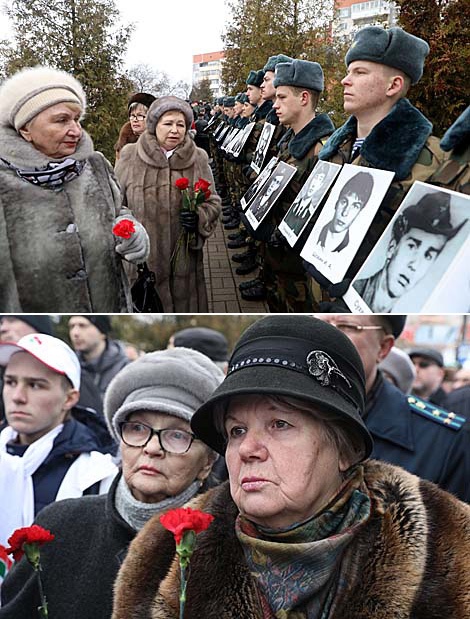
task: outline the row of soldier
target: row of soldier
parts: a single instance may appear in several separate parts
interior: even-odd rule
[[[262,70],[251,70],[246,80],[246,93],[218,99],[214,117],[207,128],[218,190],[223,199],[225,229],[230,230],[228,247],[248,249],[232,257],[239,265],[236,273],[247,274],[259,268],[257,277],[240,285],[242,299],[251,300],[266,300],[271,312],[298,312],[328,310],[332,301],[339,307],[346,307],[340,300],[415,181],[421,181],[469,194],[469,159],[470,109],[466,110],[441,140],[432,134],[432,124],[407,98],[409,88],[420,80],[429,48],[425,41],[400,29],[369,26],[357,32],[345,59],[347,71],[342,83],[344,90],[344,109],[350,116],[344,125],[336,130],[328,114],[315,112],[325,83],[322,67],[316,62],[291,58],[282,54],[270,57]],[[395,175],[370,228],[344,278],[340,283],[333,283],[300,257],[298,249],[291,247],[277,228],[319,160],[391,171]],[[243,212],[240,201],[257,177],[252,165],[263,129],[268,123],[274,126],[272,136],[264,158],[264,166],[274,157],[295,167],[296,172],[288,186],[255,231]],[[239,154],[226,153],[214,137],[223,133],[222,127],[245,128],[250,121],[255,125]],[[316,212],[302,238],[309,233],[318,217]],[[427,211],[431,218],[431,204]],[[429,222],[423,221],[423,230]]]

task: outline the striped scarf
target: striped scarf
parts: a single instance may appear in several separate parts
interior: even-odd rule
[[[352,472],[333,499],[320,513],[309,520],[282,531],[267,531],[239,515],[236,522],[236,534],[242,546],[248,566],[258,585],[263,601],[265,617],[279,619],[328,619],[335,597],[348,585],[344,575],[346,567],[344,563],[345,550],[360,528],[370,517],[370,501],[363,479],[363,466],[358,466]]]

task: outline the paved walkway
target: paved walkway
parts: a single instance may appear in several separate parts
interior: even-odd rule
[[[227,247],[227,236],[231,231],[224,231],[223,223],[219,222],[215,234],[206,241],[204,252],[204,261],[205,275],[209,301],[209,313],[268,313],[268,305],[264,302],[258,302],[246,301],[241,298],[238,286],[241,282],[253,279],[258,275],[256,271],[245,276],[240,276],[235,273],[235,269],[238,265],[230,259],[231,254],[243,252],[246,248],[232,250]]]

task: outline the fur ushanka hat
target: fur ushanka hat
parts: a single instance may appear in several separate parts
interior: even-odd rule
[[[171,111],[176,111],[180,112],[184,115],[186,123],[186,129],[189,130],[194,120],[194,114],[189,104],[181,98],[173,96],[162,96],[155,100],[151,105],[147,113],[147,117],[146,122],[148,131],[153,134],[155,132],[157,124],[162,115]]]
[[[4,126],[10,125],[18,131],[37,115],[48,108],[59,103],[74,103],[81,108],[83,117],[86,109],[86,96],[82,87],[75,77],[63,71],[43,66],[22,69],[4,81],[0,87],[0,124]]]
[[[274,87],[283,86],[290,86],[312,90],[320,92],[324,90],[324,75],[320,63],[296,59],[288,63],[277,63],[275,71]]]
[[[402,71],[411,79],[412,84],[416,84],[422,76],[425,59],[430,50],[428,43],[422,39],[410,34],[398,27],[387,29],[377,26],[367,26],[356,33],[352,44],[345,57],[346,66],[357,60],[369,61],[393,67]]]
[[[246,80],[246,84],[254,86],[259,88],[263,82],[265,73],[264,70],[255,71],[251,70]]]
[[[106,390],[104,401],[104,413],[111,434],[119,443],[119,423],[126,420],[131,413],[139,411],[153,411],[168,414],[185,420],[189,422],[195,410],[205,402],[224,378],[223,372],[206,356],[196,350],[180,347],[146,354],[123,368],[113,379]]]

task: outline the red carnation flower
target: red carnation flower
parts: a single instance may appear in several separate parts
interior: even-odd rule
[[[179,508],[170,511],[160,516],[160,522],[165,528],[174,534],[175,539],[177,546],[182,541],[184,533],[188,531],[194,531],[195,535],[207,529],[215,517],[199,510],[194,510],[190,508]]]
[[[188,189],[189,185],[189,179],[185,177],[179,178],[181,179],[176,180],[175,185],[178,189],[183,190],[184,190]]]
[[[135,231],[135,226],[133,221],[127,219],[123,219],[113,227],[112,231],[114,235],[125,239],[129,239]]]
[[[194,190],[195,192],[199,191],[206,192],[212,184],[208,182],[208,181],[202,178],[199,178],[197,182],[196,182],[194,186]]]
[[[56,537],[51,532],[38,525],[31,525],[33,526],[17,529],[8,540],[9,548],[7,548],[7,553],[12,554],[15,561],[19,561],[22,557],[25,551],[24,545],[26,544],[30,545],[35,544],[39,546],[51,541]]]

